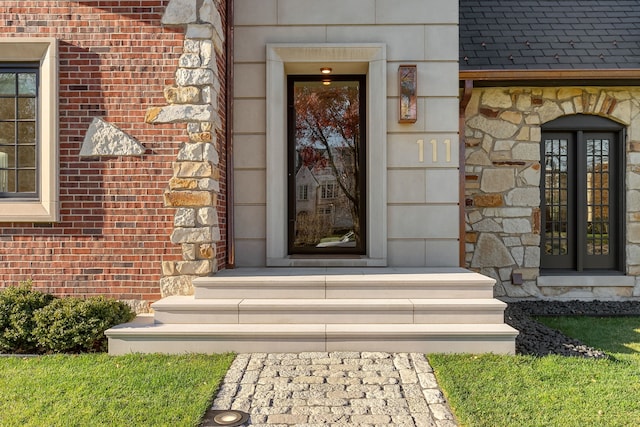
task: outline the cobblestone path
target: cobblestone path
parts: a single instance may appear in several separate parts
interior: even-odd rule
[[[211,409],[233,409],[247,412],[251,415],[247,426],[328,426],[334,425],[365,426],[383,426],[456,427],[454,418],[439,388],[432,370],[424,355],[415,353],[348,352],[312,352],[295,354],[288,353],[272,354],[259,353],[238,355],[227,374]],[[216,425],[206,419],[202,427]]]

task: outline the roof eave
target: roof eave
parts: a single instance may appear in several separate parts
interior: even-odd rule
[[[495,69],[493,70],[460,70],[459,77],[461,81],[470,80],[474,81],[474,86],[490,86],[507,85],[511,86],[525,84],[545,86],[552,86],[560,84],[567,85],[640,85],[640,69],[554,69],[529,70]]]

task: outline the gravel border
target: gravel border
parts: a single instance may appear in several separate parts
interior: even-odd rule
[[[507,302],[508,306],[505,312],[505,322],[519,331],[519,335],[516,339],[516,353],[524,355],[543,356],[552,354],[577,357],[602,359],[611,357],[604,352],[588,346],[576,339],[567,336],[556,330],[542,324],[533,319],[534,316],[597,316],[601,317],[610,316],[640,316],[640,301],[546,301],[537,300],[533,301],[527,301]]]

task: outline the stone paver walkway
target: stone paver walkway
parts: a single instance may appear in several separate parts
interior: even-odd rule
[[[273,354],[259,353],[238,355],[227,374],[211,409],[234,409],[247,412],[251,415],[247,426],[310,426],[345,425],[374,426],[378,425],[452,427],[456,424],[428,362],[422,354],[413,353],[349,352],[310,352],[297,354],[287,353]],[[205,421],[203,427],[215,425]]]

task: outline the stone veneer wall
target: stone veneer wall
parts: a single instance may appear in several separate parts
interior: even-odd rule
[[[580,289],[580,296],[598,298],[640,297],[640,88],[618,87],[601,88],[591,87],[533,88],[515,87],[475,89],[466,110],[466,181],[465,185],[466,223],[466,264],[469,268],[496,279],[495,296],[519,298],[533,297],[548,298],[572,294],[572,288],[543,288],[538,285],[540,261],[540,186],[541,168],[540,157],[541,125],[563,115],[588,114],[602,116],[627,125],[626,158],[626,203],[627,215],[626,258],[626,274],[636,277],[635,286],[594,288],[586,286]],[[525,281],[522,285],[512,285],[512,273],[521,273]]]
[[[173,176],[164,194],[165,205],[176,208],[175,218],[171,241],[182,246],[183,261],[163,261],[162,266],[163,277],[160,282],[161,296],[192,294],[192,278],[208,275],[223,266],[226,258],[223,232],[225,209],[224,187],[225,165],[224,137],[225,77],[226,68],[225,49],[225,2],[217,0],[170,0],[162,19],[163,24],[169,26],[184,26],[186,30],[183,51],[177,66],[175,85],[167,86],[163,92],[168,105],[149,108],[145,120],[150,124],[173,123],[187,123],[188,141],[182,145],[173,166]]]

